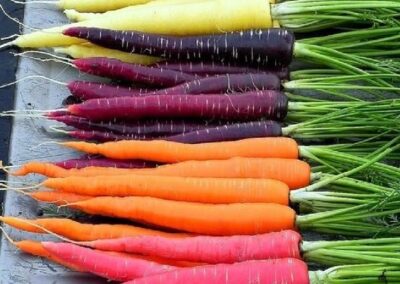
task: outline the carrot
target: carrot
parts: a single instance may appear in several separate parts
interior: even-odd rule
[[[179,201],[183,201],[220,204],[233,203],[273,203],[285,205],[289,205],[289,189],[287,185],[281,182],[275,180],[261,179],[234,179],[212,178],[193,178],[179,177],[157,176],[128,175],[126,176],[107,176],[85,177],[73,177],[50,179],[45,180],[42,185],[59,191],[84,195],[97,196],[117,196],[121,197],[130,196],[146,196]]]
[[[207,94],[194,96],[182,94],[173,96],[169,95],[149,95],[137,97],[122,97],[88,100],[82,103],[68,106],[67,109],[71,115],[81,116],[91,120],[135,119],[160,118],[172,118],[176,119],[183,118],[200,119],[239,120],[244,121],[265,118],[280,120],[285,119],[288,109],[288,98],[282,92],[273,90],[266,90],[262,91],[254,91],[238,94],[226,94],[222,96],[218,94]]]
[[[32,220],[23,219],[15,217],[6,217],[0,216],[0,221],[10,226],[27,232],[36,233],[45,233],[44,228],[46,230],[75,241],[91,241],[103,239],[110,239],[147,235],[162,236],[168,238],[176,238],[189,236],[188,234],[176,233],[171,233],[144,228],[130,225],[114,224],[90,224],[80,223],[73,220],[60,218],[47,218]]]
[[[64,31],[65,35],[77,37],[108,48],[145,55],[157,56],[162,57],[168,60],[182,60],[182,58],[189,61],[204,61],[240,63],[246,66],[287,66],[291,63],[294,53],[294,49],[295,37],[291,32],[281,29],[253,30],[200,36],[184,37],[177,37],[131,31],[119,31],[95,28],[73,27]]]
[[[191,132],[219,125],[218,123],[211,123],[182,120],[152,120],[131,122],[123,121],[102,121],[98,122],[89,120],[81,117],[68,115],[64,116],[49,117],[52,120],[57,121],[78,129],[85,130],[93,130],[102,131],[124,135],[137,135],[160,136],[168,136]]]
[[[104,77],[138,83],[168,87],[172,87],[183,83],[192,81],[197,78],[195,75],[183,73],[183,72],[172,70],[159,68],[137,64],[126,63],[116,59],[103,57],[104,58],[95,57],[93,58],[82,58],[73,60],[72,63],[78,70],[86,73]]]
[[[151,65],[161,60],[155,57],[146,56],[124,52],[119,51],[105,48],[91,44],[81,44],[79,45],[74,45],[63,47],[54,48],[54,52],[59,53],[65,54],[75,59],[82,58],[100,57],[117,59],[123,62],[135,64]]]
[[[81,40],[63,35],[62,31],[70,27],[83,26],[97,27],[122,30],[140,30],[146,32],[152,32],[164,34],[175,34],[184,35],[205,34],[223,31],[228,31],[255,28],[267,27],[272,25],[272,21],[270,17],[270,4],[263,0],[254,0],[248,3],[240,1],[219,0],[217,1],[204,1],[179,5],[150,5],[140,9],[131,9],[127,11],[120,11],[110,12],[103,16],[89,20],[73,24],[47,29],[29,34],[23,35],[8,44],[16,45],[22,48],[36,48],[65,46],[85,42]]]
[[[299,158],[298,144],[295,140],[288,138],[253,138],[230,142],[206,143],[193,145],[164,141],[125,141],[111,142],[100,144],[96,144],[84,142],[64,142],[60,144],[69,147],[75,150],[82,151],[89,154],[99,154],[108,158],[119,159],[138,159],[168,163],[172,163],[193,160],[203,161],[210,160],[222,160],[237,157],[262,158],[280,158],[295,159]]]
[[[288,159],[277,159],[271,158],[267,159],[253,158],[233,158],[228,160],[188,161],[175,164],[160,166],[153,169],[126,169],[104,168],[91,167],[78,170],[74,169],[68,170],[63,169],[52,164],[34,162],[26,164],[14,173],[14,175],[25,175],[29,173],[39,173],[46,176],[51,177],[86,176],[105,176],[133,174],[163,176],[202,177],[229,178],[262,178],[279,180],[287,184],[292,189],[304,187],[310,184],[311,178],[311,169],[309,165],[303,161]]]
[[[110,280],[119,281],[127,281],[142,277],[148,276],[177,269],[177,267],[160,264],[154,262],[141,259],[131,255],[115,253],[111,254],[109,253],[82,247],[72,244],[64,243],[42,242],[43,247],[52,254],[62,260],[77,266],[86,271]]]
[[[86,200],[92,198],[89,196],[80,195],[76,194],[59,192],[45,191],[35,191],[37,192],[33,192],[25,193],[28,195],[35,199],[35,200],[50,203],[52,203],[59,206],[68,204],[72,202],[76,202]]]
[[[151,162],[136,160],[121,160],[109,159],[98,157],[88,156],[84,156],[77,159],[72,159],[60,161],[53,164],[57,166],[66,169],[80,169],[88,167],[103,167],[124,168],[151,168],[156,166],[156,164]]]
[[[36,256],[42,257],[48,260],[49,260],[66,267],[72,270],[81,272],[85,272],[84,269],[83,269],[78,266],[66,261],[59,258],[45,249],[42,244],[42,243],[29,240],[24,240],[22,241],[14,242],[14,244],[17,248],[26,253],[29,254]]]
[[[218,235],[255,234],[271,232],[295,228],[295,211],[288,207],[280,204],[252,203],[217,205],[166,200],[147,197],[96,197],[88,200],[72,203],[67,205],[89,214],[123,218],[142,222],[187,232],[210,235]]]
[[[251,260],[257,260],[287,258],[292,258],[301,259],[300,245],[301,239],[300,234],[294,231],[284,231],[260,235],[244,236],[218,237],[201,236],[189,238],[175,239],[168,239],[156,236],[141,236],[129,238],[98,240],[81,244],[96,249],[108,251],[123,252],[155,256],[176,260],[181,260],[213,264],[224,263],[233,263]]]
[[[307,264],[300,260],[287,258],[287,259],[262,260],[254,261],[249,261],[232,264],[221,264],[181,269],[157,275],[142,278],[127,282],[126,284],[150,284],[197,283],[217,284],[226,283],[234,284],[253,283],[260,283],[271,284],[275,283],[296,284],[310,284]]]

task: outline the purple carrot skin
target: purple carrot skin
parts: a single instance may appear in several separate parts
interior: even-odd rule
[[[183,73],[183,72],[160,68],[144,66],[137,64],[126,63],[116,59],[108,58],[82,58],[73,60],[73,64],[81,71],[90,74],[115,79],[160,86],[169,87],[195,80],[197,76],[190,74]]]
[[[107,252],[90,249],[67,243],[42,242],[45,249],[56,256],[60,259],[77,266],[90,273],[100,276],[109,280],[120,281],[128,281],[138,278],[175,270],[177,268],[173,266],[164,265],[123,254],[111,254]]]
[[[185,143],[189,144],[215,142],[230,141],[260,137],[277,137],[282,136],[282,127],[278,122],[272,121],[254,121],[256,122],[240,123],[217,126],[178,135],[176,135],[164,138],[164,140]]]
[[[261,260],[254,260],[232,264],[222,264],[202,266],[190,268],[183,268],[178,270],[165,273],[137,279],[124,283],[127,284],[179,284],[183,283],[200,284],[219,284],[223,283],[236,284],[252,283],[275,284],[310,284],[307,264],[300,260],[291,258],[283,259]]]
[[[162,118],[196,118],[226,120],[239,120],[243,121],[264,118],[276,120],[281,120],[286,117],[288,105],[288,99],[283,93],[276,91],[255,91],[247,93],[228,95],[200,95],[196,96],[188,95],[162,95],[139,97],[123,97],[119,98],[90,100],[82,103],[69,106],[68,111],[73,115],[81,116],[93,120],[129,119]]]
[[[239,63],[251,66],[288,66],[292,61],[295,38],[293,34],[286,30],[280,29],[249,30],[210,35],[182,37],[167,36],[133,31],[118,31],[94,28],[73,27],[64,31],[65,35],[77,37],[84,39],[101,46],[128,52],[161,57],[172,60],[206,61]]]
[[[100,157],[83,156],[82,158],[76,159],[72,159],[54,163],[56,165],[65,169],[79,169],[89,167],[98,167],[119,168],[153,168],[157,166],[157,164],[152,162],[145,161],[139,160],[120,160],[108,159]]]
[[[139,96],[151,92],[151,90],[147,89],[138,89],[116,85],[102,83],[81,81],[71,81],[67,86],[69,90],[74,97],[78,98],[83,101],[85,100],[97,98],[119,97],[124,96]]]
[[[221,123],[201,122],[182,120],[158,120],[134,121],[130,122],[124,121],[91,121],[85,118],[77,116],[67,115],[65,116],[58,116],[50,119],[63,123],[68,126],[78,129],[92,131],[90,130],[107,131],[118,134],[129,135],[150,135],[157,136],[163,135],[168,136],[191,132],[219,125]]]
[[[222,237],[202,236],[187,238],[173,239],[169,239],[157,236],[144,236],[116,239],[100,240],[82,243],[84,245],[96,249],[108,251],[122,252],[160,257],[168,259],[212,264],[225,263],[233,263],[251,260],[276,259],[283,258],[292,258],[301,259],[300,246],[301,238],[300,234],[294,231],[287,230],[275,233],[247,236],[236,236]]]
[[[238,65],[227,63],[223,63],[215,64],[217,63],[191,62],[171,62],[165,61],[163,62],[156,63],[152,66],[163,68],[180,71],[186,73],[204,76],[231,74],[265,73],[269,74],[269,73],[277,75],[281,80],[289,79],[289,69],[284,67],[280,68],[272,68],[266,69],[246,67]]]
[[[83,100],[98,98],[130,97],[161,94],[166,95],[172,95],[191,94],[195,95],[200,94],[215,94],[235,92],[241,92],[259,90],[281,90],[280,74],[272,73],[247,73],[245,74],[229,74],[200,78],[174,87],[162,89],[157,91],[150,91],[147,93],[142,93],[135,91],[130,91],[126,88],[108,85],[104,88],[95,87],[91,90],[86,84],[76,84],[69,86],[72,94],[77,97]]]

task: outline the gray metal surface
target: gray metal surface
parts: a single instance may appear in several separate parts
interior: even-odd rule
[[[59,266],[36,257],[32,257],[20,252],[11,244],[3,238],[1,243],[0,256],[0,284],[17,283],[100,283],[86,275],[82,275],[68,271]],[[32,118],[15,118],[11,140],[10,161],[15,166],[31,160],[61,160],[74,154],[55,145],[46,145],[38,146],[39,144],[50,140],[51,136],[46,133],[46,128],[55,123],[49,123],[42,119]],[[68,94],[68,90],[63,86],[51,83],[45,80],[36,79],[19,82],[16,91],[16,109],[20,110],[27,109],[52,109],[60,107],[61,102]],[[77,76],[77,72],[66,66],[58,63],[40,62],[26,58],[21,58],[17,74],[18,79],[33,75],[41,75],[66,82]],[[31,27],[43,28],[58,25],[66,20],[60,11],[49,9],[49,5],[33,6],[27,5],[25,15],[25,24]],[[4,213],[8,216],[21,216],[29,218],[35,218],[40,210],[38,203],[18,193],[10,191],[5,194]],[[22,233],[17,230],[13,230],[6,226],[6,230],[14,240],[33,239],[41,239],[39,235]],[[28,182],[40,181],[40,177],[31,177],[22,179]],[[9,177],[10,182],[22,180]]]

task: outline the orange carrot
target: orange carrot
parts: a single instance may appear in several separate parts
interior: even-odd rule
[[[148,141],[124,141],[110,142],[99,144],[84,142],[65,142],[60,144],[89,154],[100,154],[106,157],[116,159],[137,159],[168,163],[172,163],[190,160],[223,160],[235,157],[274,158],[284,158],[297,159],[299,154],[297,142],[290,138],[279,137],[281,138],[254,138],[235,141],[197,144],[186,144],[174,142],[158,140]]]
[[[34,192],[26,193],[30,196],[36,200],[39,201],[50,203],[52,203],[59,206],[64,205],[75,202],[82,201],[86,200],[91,198],[91,196],[87,196],[69,193],[58,192],[46,191],[36,191],[38,192]]]
[[[130,175],[122,176],[71,177],[63,178],[49,178],[41,184],[47,187],[53,189],[71,193],[94,196],[146,196],[171,200],[220,204],[235,203],[275,203],[285,205],[289,205],[289,189],[287,185],[280,181],[265,179],[245,179],[211,178],[201,178],[158,176]]]
[[[171,233],[160,231],[129,225],[115,224],[116,225],[106,224],[97,224],[99,225],[79,223],[73,220],[60,218],[47,218],[32,220],[28,220],[15,217],[0,217],[0,221],[8,225],[21,230],[34,233],[45,233],[44,229],[45,229],[59,235],[75,241],[90,241],[102,239],[112,239],[126,237],[130,237],[147,235],[160,236],[170,238],[186,237],[190,235],[187,234],[175,233]]]
[[[146,169],[99,168],[93,167],[80,169],[66,170],[51,164],[43,164],[37,167],[36,164],[26,164],[16,174],[40,173],[50,177],[89,176],[102,176],[135,174],[146,175],[169,176],[195,177],[236,178],[256,178],[273,179],[281,181],[287,184],[291,189],[304,187],[310,184],[311,172],[310,166],[305,162],[298,160],[290,159],[268,158],[242,158],[238,157],[227,160],[193,161],[188,161],[175,164],[165,165],[156,168]],[[51,176],[47,174],[51,172]]]
[[[295,228],[295,212],[290,207],[278,204],[262,203],[241,203],[222,205],[182,202],[159,199],[147,197],[97,197],[91,199],[70,204],[71,207],[75,208],[87,213],[113,217],[129,219],[188,232],[211,235],[232,235],[255,234],[271,232]]]
[[[14,245],[22,251],[29,254],[36,256],[42,257],[52,261],[68,268],[72,270],[83,272],[84,272],[82,269],[76,266],[58,258],[46,250],[40,242],[38,242],[27,240],[17,242],[13,242]]]

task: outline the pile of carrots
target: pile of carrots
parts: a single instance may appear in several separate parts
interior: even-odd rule
[[[42,182],[26,186],[15,181],[0,183],[1,188],[56,207],[70,209],[71,213],[107,217],[107,223],[89,223],[61,216],[27,219],[11,216],[0,217],[3,224],[22,231],[55,238],[59,241],[13,240],[10,230],[2,228],[4,238],[23,252],[44,258],[73,270],[124,283],[294,283],[400,283],[400,242],[397,216],[400,212],[398,193],[400,146],[400,118],[398,41],[400,6],[399,0],[362,1],[294,0],[289,1],[241,0],[62,0],[54,3],[75,23],[22,35],[0,47],[53,48],[54,53],[39,51],[27,51],[20,54],[46,55],[57,62],[71,66],[82,72],[107,78],[110,82],[82,81],[60,82],[48,77],[50,82],[65,85],[72,95],[59,109],[40,111],[7,111],[0,116],[34,117],[60,123],[50,129],[67,135],[76,140],[54,141],[57,146],[70,148],[84,156],[66,161],[30,161],[11,171],[9,166],[2,168],[16,178],[38,173],[44,177]],[[309,230],[328,237],[329,241],[306,241]],[[310,31],[323,31],[324,36],[309,35]],[[324,270],[309,271],[309,263]],[[58,52],[73,58],[62,57]]]

